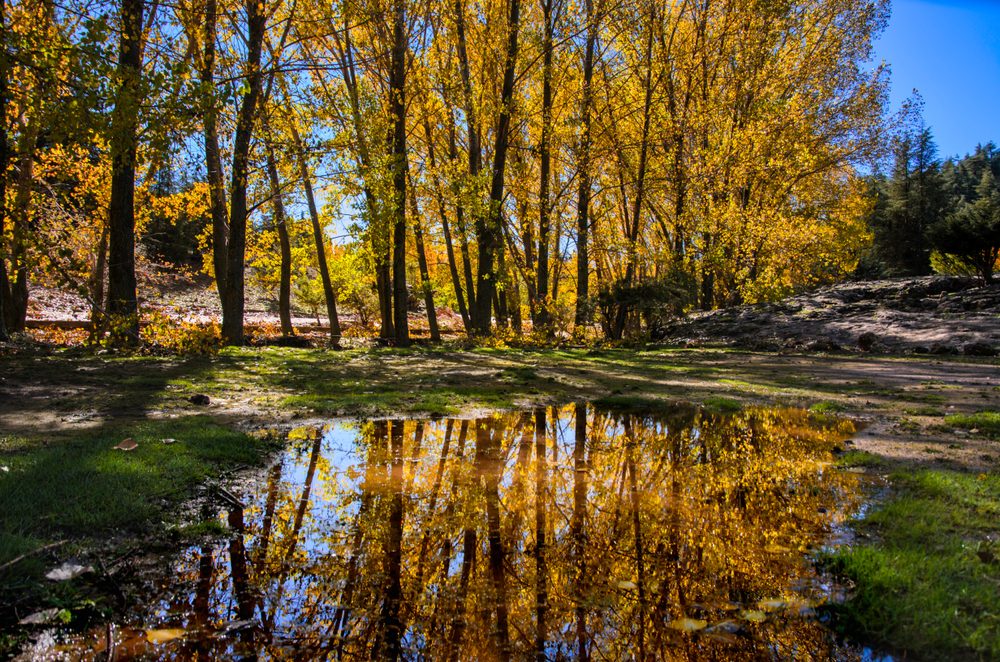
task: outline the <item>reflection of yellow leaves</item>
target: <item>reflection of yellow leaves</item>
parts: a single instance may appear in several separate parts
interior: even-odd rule
[[[167,629],[154,629],[146,631],[146,638],[151,644],[158,645],[185,636],[187,630],[175,628]]]
[[[779,599],[770,599],[766,600],[761,600],[758,604],[762,609],[769,612],[779,610],[784,608],[788,605],[786,601]]]
[[[707,625],[707,621],[699,619],[685,618],[681,618],[667,622],[667,627],[679,631],[690,632],[704,629]]]
[[[774,554],[782,554],[790,552],[792,550],[789,548],[781,545],[775,544],[770,544],[764,547],[764,549],[767,553]]]
[[[762,622],[766,620],[766,615],[763,611],[755,610],[745,610],[741,613],[741,617],[745,620],[752,622]]]
[[[294,441],[301,440],[314,440],[318,438],[320,434],[320,429],[316,427],[304,426],[292,429],[288,434],[288,440]]]

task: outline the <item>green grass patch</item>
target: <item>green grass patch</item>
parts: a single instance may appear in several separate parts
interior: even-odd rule
[[[817,414],[835,414],[843,412],[847,409],[845,406],[836,402],[822,401],[811,405],[808,410],[812,413]]]
[[[67,538],[97,538],[115,531],[142,532],[170,515],[163,509],[187,496],[191,487],[226,469],[259,462],[270,445],[220,425],[201,415],[180,419],[150,421],[114,430],[106,430],[68,442],[43,446],[23,441],[15,446],[17,451],[0,454],[0,464],[8,468],[0,474],[0,501],[3,505],[3,516],[0,520],[0,564],[50,542]],[[40,570],[37,560],[32,557],[0,574],[0,585],[13,577],[23,579]],[[138,447],[131,451],[114,450],[114,446],[127,437],[136,440]],[[161,443],[164,438],[177,439],[173,444]]]
[[[947,660],[1000,659],[1000,602],[996,599],[1000,588],[1000,544],[991,538],[1000,519],[1000,474],[973,475],[937,469],[893,475],[894,495],[861,525],[876,541],[836,551],[826,561],[834,572],[856,583],[855,596],[844,605],[830,607],[839,628],[862,639],[893,649],[915,653],[922,659]]]
[[[741,410],[743,407],[742,403],[734,399],[718,396],[712,396],[704,399],[703,405],[706,410],[716,413],[733,413]]]
[[[942,416],[943,412],[939,407],[929,406],[916,406],[914,407],[907,407],[903,410],[905,414],[913,416],[924,416],[933,417]]]
[[[972,414],[955,414],[946,416],[944,420],[947,425],[972,430],[976,430],[983,435],[995,439],[1000,439],[1000,412],[994,411],[983,411]]]
[[[886,467],[888,464],[886,460],[880,456],[865,451],[857,450],[851,450],[844,453],[838,457],[835,463],[838,466],[846,468],[856,467],[877,469]]]

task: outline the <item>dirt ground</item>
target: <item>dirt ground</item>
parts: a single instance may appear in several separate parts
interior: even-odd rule
[[[124,425],[146,418],[172,418],[203,413],[245,429],[297,424],[306,419],[437,414],[472,416],[484,410],[584,400],[651,406],[681,400],[704,403],[723,397],[745,404],[772,404],[808,407],[852,417],[864,425],[854,441],[855,447],[909,467],[930,466],[979,472],[1000,470],[1000,443],[976,431],[953,428],[944,418],[950,414],[1000,410],[1000,360],[977,358],[784,353],[707,349],[637,351],[633,350],[356,350],[344,352],[263,348],[231,350],[210,358],[130,358],[70,351],[50,353],[27,351],[0,358],[0,439],[0,450],[10,450],[18,438],[53,443],[89,429]],[[210,395],[208,406],[190,403],[193,394]]]

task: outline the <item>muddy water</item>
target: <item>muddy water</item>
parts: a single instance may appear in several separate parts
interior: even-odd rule
[[[808,560],[808,552],[828,541],[843,517],[860,503],[857,475],[831,467],[832,452],[853,431],[848,423],[820,426],[799,410],[752,409],[724,416],[682,407],[656,416],[614,413],[577,405],[466,420],[338,422],[319,429],[294,429],[287,450],[259,484],[220,514],[232,535],[185,551],[151,600],[112,634],[116,659],[354,658],[512,659],[826,659],[843,656],[814,612],[831,594]],[[71,655],[106,659],[107,633],[94,635]]]

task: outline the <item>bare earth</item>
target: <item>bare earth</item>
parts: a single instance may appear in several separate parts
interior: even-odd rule
[[[104,426],[124,426],[144,418],[166,418],[202,413],[248,428],[301,424],[304,419],[434,413],[442,400],[458,414],[470,416],[487,409],[606,398],[652,406],[682,400],[698,402],[721,396],[749,404],[776,404],[806,407],[821,403],[866,424],[855,440],[856,447],[907,465],[926,465],[980,472],[1000,469],[1000,442],[946,425],[944,415],[1000,409],[1000,362],[993,358],[901,357],[741,352],[731,350],[481,351],[334,351],[269,349],[243,349],[212,358],[122,359],[111,356],[18,354],[0,359],[0,448],[16,437],[55,440]],[[324,395],[319,404],[288,402],[287,397],[309,395],[319,390]],[[193,393],[211,393],[211,404],[204,408],[187,401]]]

